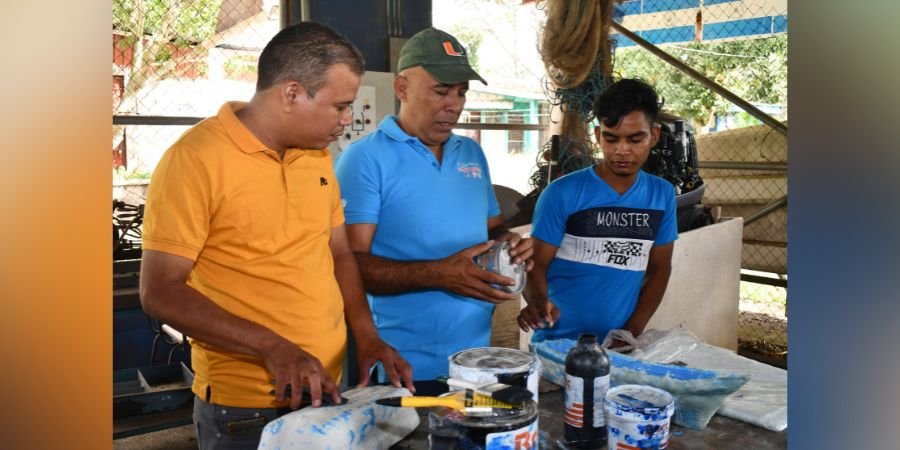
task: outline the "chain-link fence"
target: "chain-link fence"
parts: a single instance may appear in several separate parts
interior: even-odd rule
[[[140,257],[140,228],[126,229],[122,217],[126,216],[128,224],[141,219],[130,216],[137,206],[142,213],[150,177],[163,154],[191,125],[206,117],[214,115],[225,100],[250,99],[255,89],[257,60],[262,48],[280,28],[279,2],[270,0],[114,0],[112,4],[113,131],[112,152],[113,186],[113,231],[114,259]]]
[[[224,101],[250,98],[255,88],[257,59],[263,47],[280,28],[278,1],[267,0],[114,0],[112,36],[113,52],[113,198],[131,204],[143,203],[150,175],[164,152],[193,122],[215,114]]]
[[[785,1],[755,0],[710,0],[666,2],[647,0],[632,0],[616,5],[614,19],[619,25],[611,35],[615,47],[613,70],[616,75],[641,77],[656,86],[665,100],[665,110],[687,119],[695,133],[701,173],[705,186],[703,203],[712,207],[722,217],[743,217],[745,222],[743,238],[742,277],[740,293],[739,342],[741,351],[779,365],[786,365],[787,343],[787,231],[787,142],[786,135],[787,99],[787,9]],[[726,95],[664,60],[667,54],[747,102],[754,109],[775,119],[766,122],[746,111],[744,106],[728,99]],[[666,53],[660,56],[626,36],[628,31]]]
[[[224,101],[252,97],[258,53],[281,26],[278,0],[113,0],[113,55],[113,199],[132,205],[143,204],[149,177],[164,151],[194,122],[215,114]],[[745,218],[741,295],[740,337],[742,349],[780,358],[786,354],[786,255],[787,141],[783,132],[751,115],[734,102],[676,68],[615,29],[610,34],[614,46],[613,73],[619,76],[639,76],[657,87],[666,102],[665,110],[686,119],[695,134],[705,192],[703,200],[723,217]],[[478,70],[491,83],[486,87],[473,83],[459,132],[473,134],[485,149],[495,182],[524,193],[530,190],[529,178],[548,138],[549,109],[544,90],[543,70],[535,40],[542,14],[541,3],[524,5],[519,1],[480,1],[477,8],[467,6],[477,0],[456,0],[468,7],[455,7],[446,2],[434,2],[434,24],[461,38],[479,58]],[[787,118],[787,9],[785,0],[627,0],[614,6],[614,22],[687,65],[779,122]],[[471,16],[448,15],[469,11]]]

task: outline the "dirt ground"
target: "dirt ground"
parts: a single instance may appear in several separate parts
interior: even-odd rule
[[[786,363],[787,355],[787,320],[784,310],[768,305],[744,301],[740,301],[739,325],[739,349],[763,355]]]

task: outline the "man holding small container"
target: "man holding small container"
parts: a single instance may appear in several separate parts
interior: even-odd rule
[[[531,241],[511,232],[504,226],[483,151],[475,141],[451,132],[464,108],[469,80],[484,81],[469,64],[465,50],[456,38],[432,27],[416,34],[402,47],[393,88],[401,104],[397,115],[385,118],[376,131],[354,143],[337,158],[335,169],[340,183],[350,245],[357,259],[379,334],[413,366],[415,380],[431,380],[448,374],[448,357],[461,350],[489,345],[494,305],[518,298],[505,287],[516,285],[515,280],[492,273],[474,262],[476,257],[490,250],[498,242],[507,242],[513,263],[527,263],[532,254]]]

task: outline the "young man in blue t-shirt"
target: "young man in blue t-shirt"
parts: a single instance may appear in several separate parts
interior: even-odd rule
[[[532,235],[534,268],[529,272],[525,293],[528,304],[518,315],[518,324],[524,331],[535,330],[532,341],[566,338],[576,339],[580,333],[589,332],[604,337],[612,329],[626,329],[636,336],[642,332],[659,305],[665,291],[671,271],[672,244],[677,237],[674,188],[669,182],[640,170],[660,135],[660,126],[654,123],[660,108],[656,91],[646,83],[633,79],[622,79],[607,88],[595,103],[594,112],[600,123],[595,132],[604,157],[598,164],[561,177],[549,185],[539,198],[534,215]]]

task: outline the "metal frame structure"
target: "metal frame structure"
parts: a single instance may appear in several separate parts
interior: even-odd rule
[[[783,135],[787,136],[787,125],[781,122],[707,77],[693,69],[658,47],[642,38],[615,21],[611,21],[612,28],[662,60],[733,103]],[[718,162],[700,162],[699,167],[704,168],[786,171],[788,165],[777,163],[740,163]],[[744,219],[745,226],[787,205],[787,195],[761,208]]]

